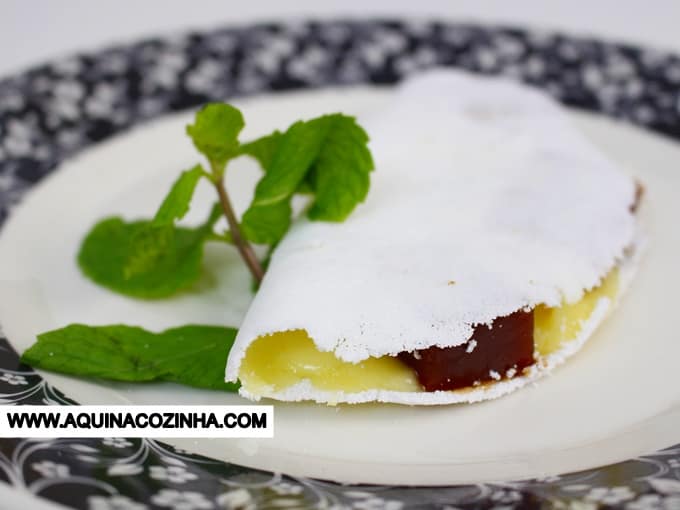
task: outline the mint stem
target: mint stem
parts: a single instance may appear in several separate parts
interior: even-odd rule
[[[264,275],[264,271],[250,243],[243,237],[224,184],[222,176],[212,179],[218,194],[221,206],[223,210],[228,223],[232,238],[241,256],[258,284],[262,281]]]

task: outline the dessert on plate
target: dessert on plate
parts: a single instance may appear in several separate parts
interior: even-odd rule
[[[226,380],[241,380],[241,394],[251,399],[306,400],[329,403],[384,402],[421,405],[473,402],[502,396],[544,375],[579,350],[617,302],[633,274],[640,244],[635,212],[640,198],[640,186],[579,133],[559,104],[542,93],[503,79],[477,77],[453,71],[436,70],[405,81],[384,110],[360,121],[371,137],[370,146],[376,165],[369,196],[343,224],[300,220],[276,249],[265,278],[241,326],[227,362]]]

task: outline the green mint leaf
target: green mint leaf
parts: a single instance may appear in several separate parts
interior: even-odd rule
[[[205,173],[201,165],[197,165],[192,168],[181,173],[180,177],[176,180],[172,187],[160,206],[153,220],[154,226],[158,226],[172,224],[175,220],[179,220],[183,218],[189,210],[191,200],[198,182]]]
[[[295,123],[281,136],[264,175],[257,184],[252,202],[242,217],[241,226],[245,237],[253,242],[263,244],[275,244],[284,236],[290,226],[292,209],[290,203],[293,196],[314,161],[323,139],[323,134],[311,128],[308,122],[299,121]]]
[[[241,149],[240,153],[251,157],[257,160],[257,161],[265,172],[271,165],[275,154],[284,135],[279,131],[275,131],[271,134],[241,145]],[[312,189],[307,180],[303,180],[298,187],[297,193],[312,193]]]
[[[261,167],[265,172],[271,167],[274,157],[280,145],[283,138],[283,134],[277,130],[270,134],[241,145],[240,152],[241,155],[247,155],[257,160]],[[306,179],[299,184],[296,193],[304,193],[308,194],[313,192],[310,185]]]
[[[96,283],[116,292],[137,298],[152,299],[168,297],[191,286],[200,277],[204,241],[211,235],[213,226],[220,216],[220,208],[215,206],[206,222],[201,226],[193,229],[166,225],[157,228],[148,220],[127,222],[117,217],[104,219],[95,225],[83,240],[78,256],[78,263],[84,274]]]
[[[222,167],[230,159],[238,154],[239,148],[238,136],[244,125],[244,120],[240,111],[231,105],[223,103],[209,103],[197,112],[193,124],[187,125],[186,129],[187,133],[191,138],[196,148],[215,166]]]
[[[153,270],[153,269],[161,260],[165,256],[172,253],[176,238],[175,237],[176,230],[173,224],[156,226],[153,221],[146,224],[144,228],[135,229],[131,235],[128,251],[128,257],[123,269],[123,275],[128,281],[138,275],[143,274]]]
[[[256,243],[272,245],[276,243],[285,235],[289,228],[291,223],[292,208],[290,203],[290,199],[277,202],[264,206],[251,206],[244,214],[242,218],[241,227],[244,236],[249,240]]]
[[[189,209],[191,200],[198,182],[205,172],[199,164],[181,173],[166,196],[153,219],[146,228],[141,228],[133,233],[130,244],[128,260],[123,269],[125,279],[129,279],[136,275],[145,273],[152,270],[163,256],[173,252],[175,237],[175,231],[174,222],[184,217]]]
[[[326,133],[324,143],[307,178],[315,198],[308,212],[309,219],[324,221],[344,221],[359,203],[363,202],[367,196],[370,184],[370,173],[374,168],[372,157],[367,145],[369,138],[365,131],[358,125],[353,117],[336,114],[323,117],[315,121],[325,125]]]
[[[138,327],[119,325],[95,327],[77,324],[73,324],[66,327],[38,335],[37,342],[22,355],[22,361],[36,368],[72,375],[131,382],[167,381],[195,387],[229,391],[236,391],[239,385],[224,382],[224,371],[227,355],[233,343],[236,333],[236,329],[223,327],[190,325],[166,330],[160,333],[152,333]]]
[[[368,136],[352,117],[333,113],[305,122],[296,122],[282,135],[257,140],[250,143],[256,148],[249,151],[265,166],[265,173],[257,185],[253,199],[242,219],[242,228],[246,237],[252,242],[272,245],[278,243],[288,229],[291,221],[291,199],[294,194],[311,190],[316,196],[309,211],[309,217],[315,220],[342,221],[350,214],[356,205],[364,200],[368,192],[373,162],[367,146]]]
[[[240,154],[247,155],[256,159],[265,172],[270,168],[275,154],[278,149],[283,137],[283,134],[277,130],[272,133],[271,134],[241,145],[240,150]]]

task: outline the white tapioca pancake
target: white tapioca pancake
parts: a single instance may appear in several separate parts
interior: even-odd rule
[[[480,400],[505,394],[547,371],[586,340],[625,286],[633,265],[628,255],[636,243],[636,222],[630,207],[635,203],[636,183],[595,148],[573,127],[559,105],[540,92],[511,82],[440,70],[409,80],[398,89],[391,106],[379,115],[358,119],[369,134],[376,168],[367,200],[343,223],[299,221],[276,250],[264,281],[245,318],[227,362],[226,379],[242,381],[242,394],[253,399],[265,396],[287,400],[309,399],[324,402],[360,402],[373,400],[413,404],[433,404]],[[519,373],[501,374],[498,382],[456,391],[425,392],[414,381],[412,371],[390,356],[435,346],[450,347],[467,343],[476,325],[492,323],[495,318],[538,307],[560,311],[561,322],[536,314],[536,335],[536,366]],[[312,373],[298,364],[302,360],[318,369]]]

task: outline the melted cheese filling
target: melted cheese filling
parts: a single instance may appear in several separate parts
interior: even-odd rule
[[[340,360],[331,352],[320,352],[304,330],[294,330],[261,337],[257,339],[249,346],[239,372],[240,383],[251,392],[263,395],[283,390],[307,378],[315,388],[331,391],[360,392],[369,389],[382,389],[398,391],[422,391],[414,371],[395,357],[388,356],[367,359],[355,364]]]
[[[555,352],[564,344],[574,340],[578,337],[584,322],[590,318],[600,300],[606,298],[614,302],[618,293],[619,282],[618,269],[613,269],[604,279],[600,285],[585,293],[581,300],[571,304],[564,304],[558,307],[548,307],[541,305],[537,306],[534,311],[534,338],[535,352],[540,356],[546,356]]]
[[[355,364],[340,360],[331,352],[320,352],[304,330],[294,330],[258,337],[248,348],[239,372],[240,383],[251,393],[264,396],[281,391],[305,380],[319,390],[355,393],[371,389],[377,389],[408,392],[418,392],[423,391],[417,380],[415,372],[395,357],[370,358]],[[552,308],[540,305],[534,309],[534,342],[536,356],[543,357],[555,352],[565,343],[575,340],[580,332],[585,321],[589,319],[602,298],[615,299],[618,291],[618,272],[615,268],[599,286],[586,293],[580,301]]]

